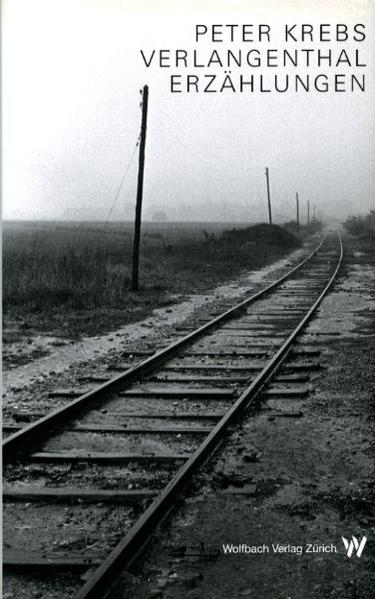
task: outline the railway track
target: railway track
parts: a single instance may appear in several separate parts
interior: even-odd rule
[[[175,504],[176,498],[186,487],[192,475],[217,447],[229,426],[251,402],[276,398],[290,400],[308,394],[309,372],[318,366],[319,346],[298,344],[298,339],[332,284],[339,270],[343,253],[340,235],[331,233],[327,235],[306,259],[266,288],[196,329],[187,332],[186,336],[101,384],[76,398],[63,407],[23,427],[4,423],[9,435],[3,443],[4,477],[4,552],[5,586],[18,597],[32,597],[30,590],[43,588],[43,597],[73,597],[77,599],[105,597],[120,572],[133,564],[157,526]]]

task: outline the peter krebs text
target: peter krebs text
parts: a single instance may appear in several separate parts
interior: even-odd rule
[[[157,69],[168,70],[169,88],[170,93],[220,94],[227,93],[304,93],[308,92],[327,93],[364,92],[366,88],[366,70],[367,64],[364,48],[367,36],[365,23],[347,24],[287,24],[277,27],[264,24],[195,24],[193,45],[183,48],[140,49],[140,58],[146,69]]]

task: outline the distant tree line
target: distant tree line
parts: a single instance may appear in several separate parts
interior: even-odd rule
[[[203,230],[204,246],[209,247],[245,247],[251,248],[255,245],[266,247],[270,245],[274,245],[282,247],[298,247],[300,243],[299,239],[289,231],[277,225],[270,225],[263,222],[258,224],[240,228],[236,228],[225,230],[218,235]]]
[[[323,222],[314,218],[309,221],[309,224],[300,224],[298,229],[296,220],[292,220],[288,222],[284,223],[283,227],[294,234],[304,238],[307,235],[311,235],[319,231],[323,228]]]
[[[367,215],[363,216],[349,216],[344,223],[344,227],[345,227],[347,231],[354,235],[366,236],[375,238],[375,210],[371,210]]]

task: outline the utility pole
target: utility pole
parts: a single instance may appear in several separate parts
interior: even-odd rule
[[[300,227],[299,218],[299,200],[298,191],[296,194],[296,216],[297,228],[297,232],[299,232],[299,225]]]
[[[269,220],[269,224],[272,225],[272,221],[271,204],[270,193],[269,174],[269,170],[267,166],[265,170],[265,171],[267,186],[267,192],[268,206]]]
[[[316,218],[316,209],[315,204],[314,202],[313,209],[313,219],[315,222]]]
[[[132,282],[131,289],[133,291],[138,291],[139,265],[140,238],[141,236],[141,219],[142,209],[143,189],[145,154],[147,122],[148,98],[148,86],[144,85],[142,92],[142,110],[141,129],[140,140],[139,159],[138,174],[137,191],[135,215],[135,224],[133,248]]]
[[[307,224],[309,224],[310,220],[310,203],[311,202],[307,201]]]

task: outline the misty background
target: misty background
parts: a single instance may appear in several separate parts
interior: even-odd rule
[[[143,210],[144,219],[167,220],[246,222],[267,221],[265,166],[269,168],[274,221],[290,220],[295,214],[295,191],[299,192],[302,221],[306,218],[307,199],[329,217],[338,218],[365,212],[374,207],[374,50],[375,5],[371,0],[315,1],[274,0],[254,2],[109,0],[3,0],[3,219],[88,220],[132,220],[134,216],[141,110],[139,90],[146,82],[150,87]],[[168,79],[173,69],[146,69],[140,57],[140,49],[195,48],[194,29],[195,23],[268,23],[276,31],[270,47],[279,47],[276,34],[285,23],[366,23],[367,40],[362,44],[340,44],[347,49],[359,47],[367,63],[367,93],[278,93],[170,94]],[[240,44],[213,44],[207,41],[205,47],[221,50],[238,48]],[[332,72],[353,72],[349,67],[340,67]],[[245,49],[264,47],[256,43],[245,45]],[[124,184],[115,199],[125,172]]]

